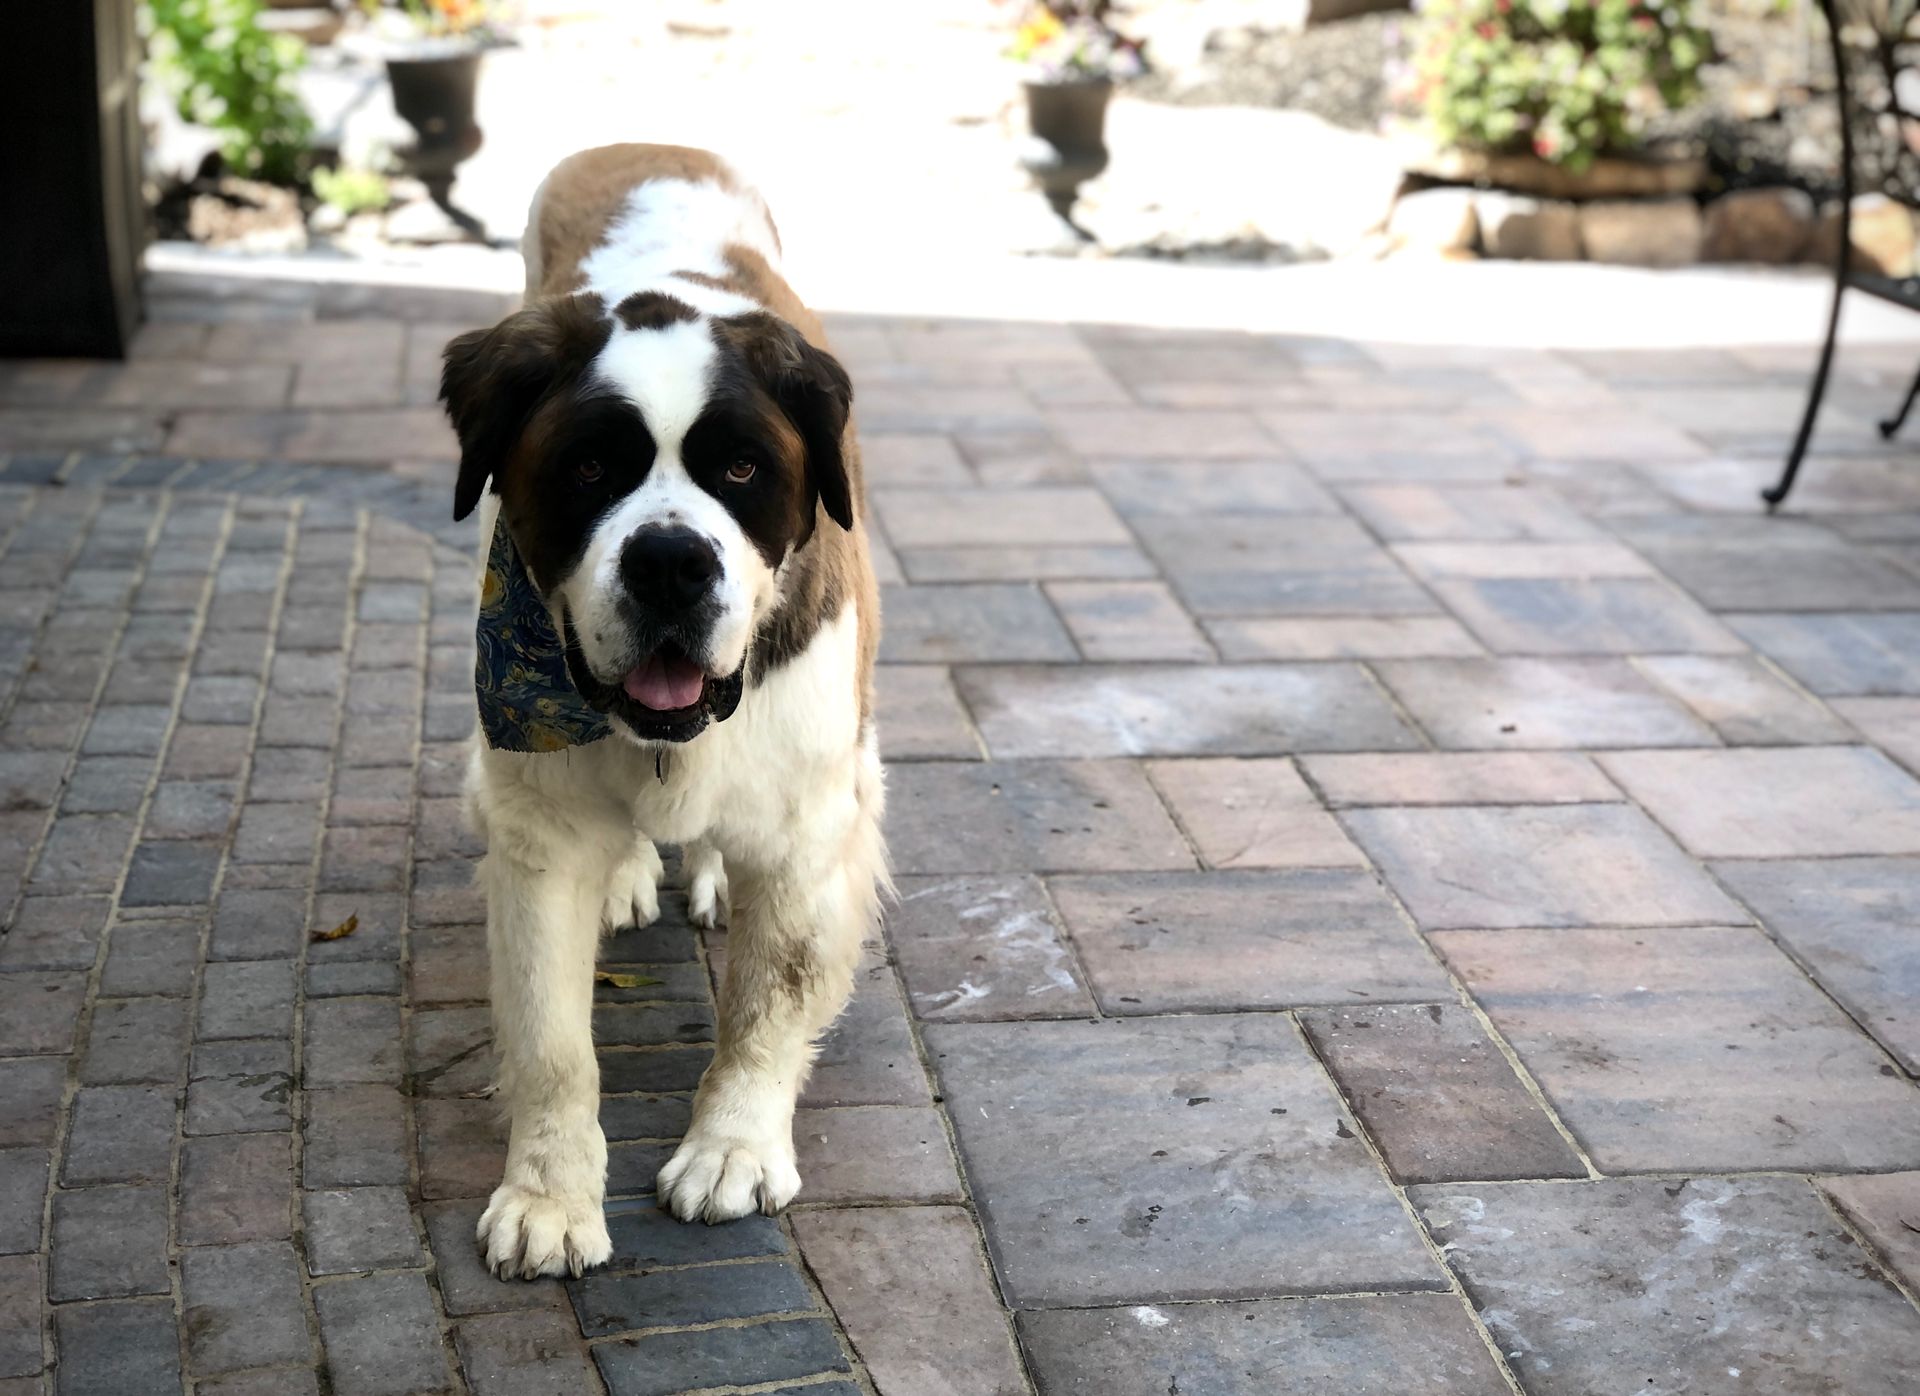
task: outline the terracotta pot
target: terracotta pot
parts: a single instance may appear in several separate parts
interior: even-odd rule
[[[1031,137],[1020,158],[1057,214],[1067,220],[1081,184],[1101,173],[1109,164],[1109,153],[1104,141],[1104,123],[1114,84],[1106,78],[1070,82],[1025,84]]]

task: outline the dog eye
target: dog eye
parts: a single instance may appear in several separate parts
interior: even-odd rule
[[[587,459],[579,462],[575,468],[578,480],[584,484],[592,484],[597,483],[603,478],[605,473],[604,468],[597,460]]]
[[[750,460],[741,459],[734,462],[730,465],[726,473],[727,480],[734,483],[743,483],[751,479],[756,472],[756,464]]]

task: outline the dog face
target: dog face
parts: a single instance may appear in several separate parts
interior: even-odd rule
[[[763,311],[714,319],[665,294],[643,291],[608,312],[598,296],[585,294],[536,305],[487,330],[460,336],[448,346],[441,390],[462,447],[454,517],[469,515],[489,480],[501,500],[501,517],[535,583],[559,617],[573,680],[583,697],[647,741],[687,741],[738,704],[753,636],[778,605],[787,562],[812,538],[819,508],[841,529],[853,527],[851,493],[841,448],[852,392],[844,369],[785,322]]]

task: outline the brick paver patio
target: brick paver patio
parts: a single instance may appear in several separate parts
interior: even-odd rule
[[[724,937],[695,935],[672,897],[660,924],[611,938],[599,1007],[615,1262],[581,1283],[496,1283],[480,1269],[471,1233],[504,1151],[489,1101],[482,920],[456,798],[470,714],[471,536],[446,522],[450,440],[430,402],[439,345],[502,306],[453,294],[317,290],[217,301],[165,295],[132,363],[0,365],[0,905],[0,1395],[805,1392],[809,1396],[1268,1396],[1272,1393],[1912,1393],[1920,1346],[1920,464],[1870,431],[1911,371],[1914,346],[1852,350],[1792,518],[1754,513],[1802,386],[1803,352],[1460,352],[1118,326],[842,318],[835,329],[857,385],[888,606],[881,692],[900,898],[807,1094],[797,1132],[806,1189],[788,1216],[702,1229],[663,1220],[646,1196],[708,1052]]]

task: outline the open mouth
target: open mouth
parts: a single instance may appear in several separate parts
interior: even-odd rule
[[[653,652],[625,675],[620,687],[627,698],[644,710],[662,717],[683,715],[700,707],[706,697],[709,677],[703,668],[669,643]]]
[[[672,641],[664,641],[632,667],[617,683],[599,679],[588,665],[569,616],[565,636],[569,672],[582,697],[594,707],[620,719],[642,739],[681,742],[698,735],[713,721],[723,721],[734,713],[742,693],[742,672],[715,677]]]

